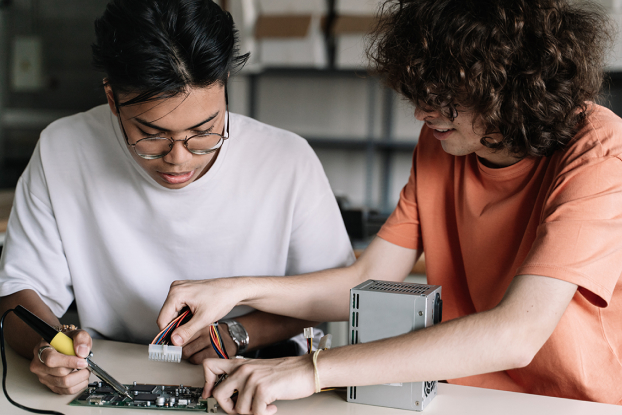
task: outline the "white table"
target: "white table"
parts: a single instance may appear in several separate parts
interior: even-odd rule
[[[515,415],[622,415],[622,407],[588,402],[444,384],[438,384],[438,395],[424,411],[423,415]],[[192,365],[184,361],[180,363],[161,363],[148,360],[147,346],[107,341],[96,340],[93,347],[94,361],[122,383],[174,384],[201,387],[204,381],[201,366]],[[17,355],[7,345],[8,376],[7,389],[12,399],[24,405],[40,409],[52,409],[68,415],[166,415],[180,415],[184,413],[179,411],[172,412],[153,409],[139,409],[69,406],[75,396],[59,396],[48,390],[28,369],[29,361]],[[278,415],[328,415],[337,414],[360,415],[416,415],[418,412],[347,403],[344,394],[325,392],[301,400],[277,402]],[[0,415],[24,415],[29,413],[11,405],[2,394],[0,398]],[[97,379],[93,375],[91,381]]]

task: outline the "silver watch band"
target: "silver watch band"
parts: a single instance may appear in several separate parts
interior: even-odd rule
[[[226,324],[229,333],[232,339],[237,346],[237,354],[239,355],[245,353],[248,348],[249,344],[249,336],[246,330],[237,320],[230,319],[219,320],[219,324]]]

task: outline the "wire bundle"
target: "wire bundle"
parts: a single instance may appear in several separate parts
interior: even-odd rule
[[[311,354],[313,350],[313,337],[314,339],[313,327],[303,328],[303,335],[305,339],[306,337],[307,349],[307,354]]]
[[[172,344],[171,339],[171,335],[174,330],[188,321],[192,318],[192,314],[187,306],[180,312],[178,317],[174,319],[155,337],[151,344],[160,345],[168,345]],[[222,338],[218,328],[218,322],[209,325],[210,340],[213,348],[218,356],[223,359],[229,359],[229,357],[224,346]]]
[[[189,309],[186,307],[182,309],[178,317],[171,321],[154,339],[151,344],[162,345],[168,345],[172,344],[171,339],[171,334],[176,328],[190,320],[192,314]]]
[[[217,321],[209,326],[210,335],[210,339],[212,346],[219,357],[223,359],[229,359],[229,357],[224,346],[218,327]]]

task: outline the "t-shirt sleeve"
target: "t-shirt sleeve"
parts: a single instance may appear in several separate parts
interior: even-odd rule
[[[38,143],[28,166],[17,184],[13,206],[8,223],[5,243],[0,262],[0,296],[6,296],[27,289],[34,290],[57,317],[62,317],[73,300],[73,294],[70,275],[46,185],[40,154],[40,147]]]
[[[542,220],[530,252],[517,273],[547,276],[567,281],[578,285],[580,293],[596,306],[606,307],[611,299],[615,287],[622,273],[622,162],[618,156],[605,157],[582,160],[556,177],[543,210]]]
[[[423,248],[419,218],[417,206],[416,183],[416,167],[417,147],[413,156],[413,163],[409,180],[405,187],[401,190],[399,201],[397,206],[380,230],[377,235],[381,238],[396,245],[406,248],[420,250]]]
[[[355,260],[351,244],[333,192],[319,160],[311,148],[306,143],[302,159],[296,171],[295,200],[295,206],[287,262],[286,275],[294,275],[351,265]]]

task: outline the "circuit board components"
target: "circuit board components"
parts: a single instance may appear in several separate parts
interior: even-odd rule
[[[70,405],[77,406],[122,407],[124,408],[147,409],[181,410],[215,413],[218,407],[215,398],[201,398],[203,388],[191,387],[180,385],[165,385],[139,384],[135,382],[131,385],[126,385],[133,399],[126,398],[104,382],[94,382],[71,402]]]

